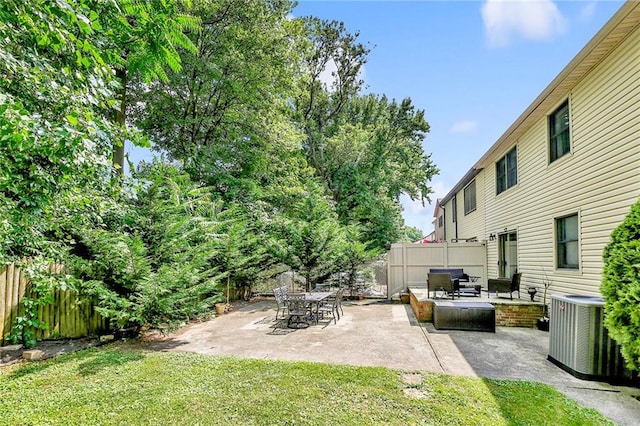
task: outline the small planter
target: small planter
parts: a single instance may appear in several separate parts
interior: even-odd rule
[[[549,331],[549,318],[545,318],[547,317],[543,318],[539,318],[537,321],[537,328],[540,330],[545,331]]]
[[[227,304],[222,303],[220,303],[215,305],[216,313],[218,315],[222,315],[225,313],[226,305]]]
[[[409,293],[401,293],[400,295],[400,299],[403,304],[408,304],[410,301],[410,297]]]

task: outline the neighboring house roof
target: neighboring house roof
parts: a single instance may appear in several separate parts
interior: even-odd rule
[[[571,90],[597,65],[605,58],[627,37],[640,25],[640,0],[628,0],[589,42],[558,75],[475,164],[440,202],[445,204],[483,169],[492,165],[497,157],[501,156],[533,125],[548,114],[551,109],[564,99]]]
[[[442,207],[441,206],[441,200],[439,197],[436,201],[434,210],[434,214],[433,217],[436,218],[439,216],[439,211]],[[434,222],[435,224],[435,220],[434,218]]]

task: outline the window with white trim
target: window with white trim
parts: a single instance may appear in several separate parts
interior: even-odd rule
[[[476,208],[476,183],[475,178],[472,182],[467,185],[464,189],[464,211],[465,215],[466,215],[477,209]]]
[[[570,152],[571,145],[570,136],[570,118],[569,103],[568,100],[561,105],[551,114],[549,116],[549,161],[550,163]]]
[[[504,191],[517,184],[517,146],[514,146],[509,152],[496,163],[496,187],[497,195]]]
[[[556,260],[557,268],[562,269],[579,269],[579,220],[578,214],[576,214],[555,219],[556,231]]]

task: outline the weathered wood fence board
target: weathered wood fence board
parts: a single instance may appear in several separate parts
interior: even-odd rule
[[[49,328],[45,330],[37,330],[36,339],[69,338],[77,338],[97,334],[108,329],[108,322],[96,312],[94,306],[87,302],[79,303],[77,293],[71,290],[62,290],[56,289],[53,295],[54,303],[39,307],[38,320],[48,324]],[[21,302],[29,290],[29,284],[23,273],[12,264],[0,268],[0,340],[2,344],[7,344],[6,339],[10,334],[17,318],[21,313]],[[60,265],[52,266],[52,270],[60,270]]]

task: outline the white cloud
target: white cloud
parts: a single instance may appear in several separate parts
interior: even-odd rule
[[[423,216],[428,214],[427,207],[422,205],[422,202],[419,200],[413,200],[408,196],[402,193],[400,200],[403,207],[403,211],[407,214],[413,216]]]
[[[522,38],[526,40],[543,41],[551,40],[566,31],[567,23],[555,3],[551,0],[486,0],[482,8],[482,13],[488,44],[493,47],[504,47],[509,45],[517,38]]]
[[[450,188],[446,188],[444,181],[436,181],[431,183],[431,187],[433,191],[430,197],[432,202],[423,206],[419,200],[415,201],[412,200],[407,196],[403,194],[400,199],[403,209],[403,217],[407,226],[412,226],[422,230],[425,235],[433,231],[433,224],[432,224],[435,205],[436,200],[445,196],[448,192]]]
[[[322,71],[319,76],[320,82],[328,89],[332,88],[336,78],[334,76],[335,73],[337,73],[337,66],[333,59],[330,59],[326,64],[325,68]]]
[[[336,78],[338,68],[334,60],[330,59],[326,64],[325,67],[319,75],[319,81],[323,84],[325,88],[331,92],[335,89],[334,84],[336,82],[337,76]],[[364,65],[362,65],[359,70],[358,75],[358,79],[366,82],[366,70]]]
[[[589,21],[595,14],[596,5],[596,1],[588,1],[581,9],[579,19],[584,22],[585,21]]]
[[[450,133],[457,134],[472,134],[477,132],[478,124],[477,122],[469,120],[465,121],[459,121],[454,123],[450,130]]]

